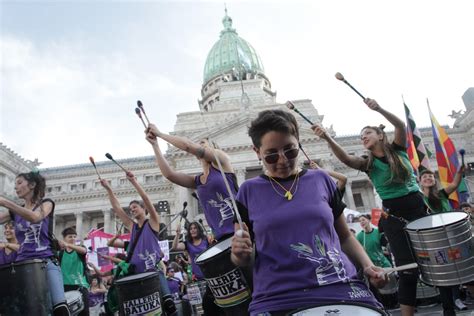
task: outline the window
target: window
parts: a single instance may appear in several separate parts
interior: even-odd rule
[[[353,194],[354,202],[356,207],[364,207],[363,198],[362,200],[362,195],[359,193],[355,193]]]
[[[154,178],[154,176],[145,176],[145,184],[149,184],[153,182]]]
[[[119,180],[119,185],[122,186],[127,184],[127,179],[126,178],[122,178],[120,179]]]
[[[98,188],[102,186],[101,185],[99,181],[95,181],[94,184],[94,188]]]
[[[48,187],[47,190],[48,193],[51,193],[53,189],[52,187]]]
[[[87,188],[87,184],[85,183],[81,183],[79,184],[79,188],[82,192],[83,191]]]
[[[70,185],[70,191],[76,191],[77,189],[77,184],[74,184]]]
[[[62,188],[61,186],[56,186],[54,189],[55,192],[61,192]]]

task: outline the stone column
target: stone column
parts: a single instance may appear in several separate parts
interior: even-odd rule
[[[239,186],[246,180],[245,178],[246,174],[246,170],[244,169],[239,169],[235,171],[237,180],[239,185]]]
[[[111,226],[111,213],[110,209],[103,209],[102,211],[104,218],[104,232],[109,233],[114,233],[113,231],[115,227],[113,229]],[[115,226],[114,224],[113,226]]]
[[[344,200],[346,204],[349,209],[356,210],[356,208],[353,196],[352,187],[352,181],[348,180],[345,187],[345,191]]]
[[[84,238],[83,233],[82,235],[83,214],[81,211],[77,211],[75,212],[76,220],[76,230],[78,239],[81,240]]]

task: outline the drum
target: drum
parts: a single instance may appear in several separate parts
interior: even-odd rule
[[[71,316],[75,316],[79,314],[84,308],[84,303],[83,301],[81,292],[77,291],[66,291],[65,294],[66,300]]]
[[[378,289],[379,293],[383,295],[388,295],[396,293],[398,290],[398,284],[396,276],[393,273],[388,276],[388,280],[387,284],[383,287]]]
[[[291,316],[297,316],[301,315],[316,316],[382,316],[388,316],[389,314],[384,311],[372,306],[364,304],[356,303],[346,303],[343,302],[335,304],[319,305],[313,307],[300,309],[290,313],[286,315]]]
[[[46,260],[34,259],[20,262],[0,267],[0,278],[1,282],[0,291],[0,315],[50,315],[52,306],[48,286],[46,274]]]
[[[175,316],[191,316],[192,314],[192,308],[190,303],[187,299],[183,299],[181,300],[176,300],[174,301],[177,311],[177,315]]]
[[[423,282],[436,286],[450,286],[465,283],[474,280],[474,269],[473,240],[471,232],[471,225],[467,214],[463,212],[450,212],[431,215],[421,218],[409,223],[405,228],[409,236],[416,259],[421,271],[421,275]]]
[[[231,246],[232,236],[222,240],[199,255],[196,259],[196,264],[199,266],[205,277],[208,285],[215,299],[215,303],[219,306],[225,309],[226,315],[244,315],[248,313],[248,306],[250,302],[251,295],[251,291],[248,284],[245,279],[242,270],[233,264],[230,257],[231,253]]]
[[[430,307],[436,305],[439,301],[439,290],[436,288],[428,285],[419,280],[417,284],[416,296],[417,302],[417,306],[424,307]]]
[[[146,315],[150,316],[155,315],[162,315],[162,310],[160,301],[159,282],[159,276],[157,272],[149,272],[128,276],[120,279],[115,282],[117,287],[120,315],[124,316],[127,315]]]

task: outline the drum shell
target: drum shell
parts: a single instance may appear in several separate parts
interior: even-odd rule
[[[398,282],[394,274],[390,274],[388,278],[388,283],[383,287],[378,289],[379,293],[383,295],[388,295],[396,293],[398,290]]]
[[[2,280],[2,286],[0,286],[0,314],[5,315],[49,315],[52,306],[48,286],[46,271],[46,260],[35,259],[33,260],[28,260],[0,267],[0,280]]]
[[[409,236],[414,254],[421,271],[422,280],[428,284],[436,286],[450,286],[468,282],[474,280],[474,268],[473,241],[470,222],[466,217],[465,219],[439,227],[419,229],[409,228],[411,223],[407,226],[406,230]],[[443,214],[430,215],[433,216],[439,216]]]
[[[116,281],[120,312],[121,316],[130,315],[139,315],[143,314],[152,315],[161,315],[162,311],[160,300],[159,283],[159,276],[157,272],[148,272],[123,278]],[[144,299],[147,302],[143,302]]]
[[[246,315],[248,312],[248,308],[251,298],[251,291],[248,282],[246,281],[245,274],[240,268],[235,266],[231,260],[231,248],[230,246],[232,237],[223,240],[206,250],[196,258],[196,264],[199,266],[205,277],[209,287],[214,296],[217,305],[225,309],[226,315]],[[225,286],[220,286],[221,282],[226,283],[225,279],[230,280],[227,284],[234,284],[233,289],[239,289],[226,297],[226,293],[221,291],[226,291]],[[223,250],[213,256],[206,258],[207,252],[212,250],[215,246]]]
[[[340,302],[333,304],[320,304],[307,308],[302,308],[292,312],[288,313],[287,316],[301,316],[305,315],[310,316],[376,316],[388,316],[389,314],[382,310],[365,304],[355,303],[350,303]]]
[[[79,314],[84,308],[84,303],[82,297],[82,295],[80,291],[68,291],[64,293],[66,298],[67,303],[71,316],[74,316]]]

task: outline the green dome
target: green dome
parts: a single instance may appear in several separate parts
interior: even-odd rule
[[[263,65],[254,48],[246,41],[238,36],[236,31],[232,27],[232,20],[227,14],[227,9],[226,14],[223,20],[224,30],[221,31],[220,38],[214,45],[210,51],[207,57],[204,69],[204,84],[213,77],[230,71],[234,68],[239,72],[255,72],[264,73]]]

